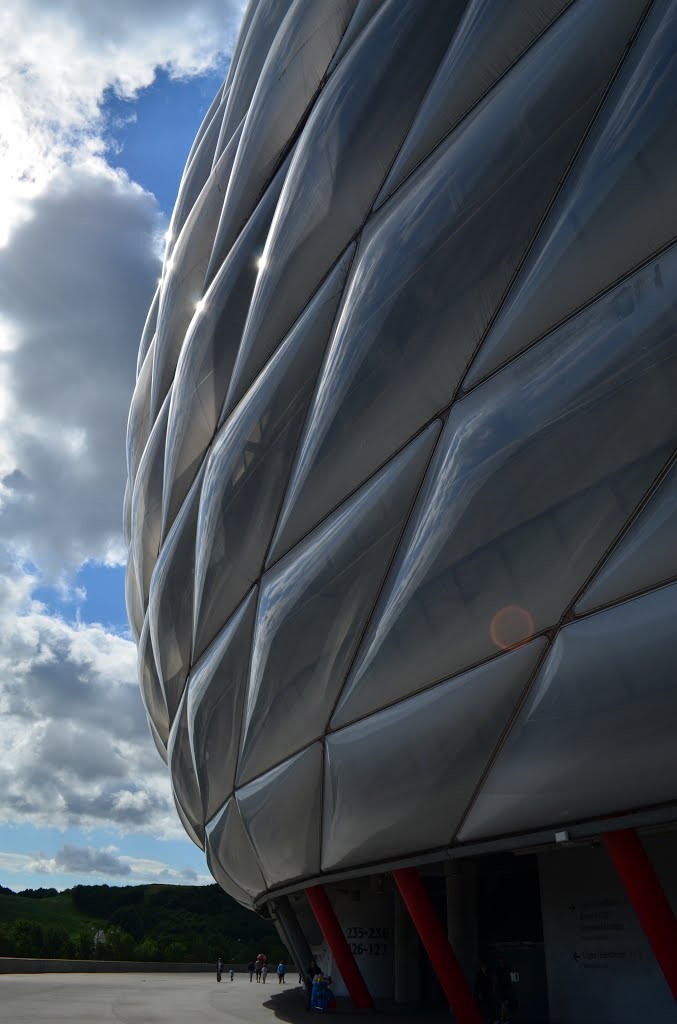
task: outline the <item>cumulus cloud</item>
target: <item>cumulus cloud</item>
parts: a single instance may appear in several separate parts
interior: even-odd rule
[[[0,227],[6,229],[0,252],[0,539],[45,571],[53,583],[89,559],[115,563],[124,559],[120,522],[124,479],[124,433],[140,332],[159,272],[160,239],[167,225],[154,197],[105,162],[107,125],[102,106],[108,89],[128,97],[151,83],[159,67],[181,77],[225,67],[241,18],[244,0],[196,0],[188,5],[178,0],[121,0],[112,6],[107,0],[7,0],[0,16]]]
[[[166,223],[154,197],[106,162],[108,131],[104,102],[108,89],[127,98],[152,82],[159,67],[178,77],[226,67],[242,14],[243,0],[117,0],[5,0],[0,13],[0,362],[0,563],[0,739],[0,820],[13,823],[145,831],[156,836],[181,836],[165,770],[150,742],[137,684],[134,645],[96,625],[64,621],[31,598],[36,586],[47,581],[67,592],[76,569],[88,560],[117,564],[124,560],[121,521],[124,480],[124,435],[140,333],[159,270],[159,246]],[[135,864],[106,850],[84,852],[65,846],[57,857],[37,859],[52,873],[78,861],[80,873],[107,864],[110,877],[160,877],[167,865]]]
[[[129,864],[123,861],[109,849],[99,849],[91,847],[80,847],[70,844],[65,844],[55,855],[53,862],[53,871],[78,874],[92,874],[113,877],[127,876],[131,874],[131,868]]]
[[[0,60],[4,71],[0,83],[0,195],[6,210],[11,208],[13,217],[30,212],[22,207],[42,190],[54,171],[77,154],[103,152],[101,103],[107,88],[127,97],[153,81],[156,67],[163,67],[176,76],[190,76],[218,66],[231,51],[242,13],[243,0],[193,0],[189,5],[180,0],[119,0],[114,5],[105,0],[5,0],[0,17]]]
[[[89,885],[101,881],[111,881],[126,884],[158,883],[179,884],[213,884],[213,880],[207,873],[199,874],[192,867],[175,868],[158,859],[132,857],[121,854],[115,846],[104,847],[80,846],[73,844],[66,844],[52,856],[43,852],[31,853],[0,852],[0,870],[9,874],[15,873],[24,876],[33,873],[48,875],[71,875],[78,879],[84,877]]]
[[[3,873],[3,879],[6,872],[13,873],[22,873],[26,868],[27,864],[32,863],[34,859],[32,855],[27,855],[23,853],[0,851],[0,869]]]
[[[5,565],[0,584],[0,709],[4,718],[0,738],[0,822],[58,826],[103,827],[175,837],[182,835],[173,805],[166,771],[151,743],[136,679],[135,645],[95,624],[70,623],[48,614],[40,604],[31,600],[32,580],[9,563]]]
[[[97,166],[60,171],[45,194],[32,201],[32,218],[21,223],[0,255],[0,309],[12,328],[14,341],[0,356],[5,395],[0,405],[3,439],[0,451],[1,497],[0,536],[54,579],[90,558],[110,562],[122,558],[121,503],[124,490],[126,413],[132,389],[139,335],[160,267],[155,240],[165,226],[154,198],[129,181],[123,173]]]

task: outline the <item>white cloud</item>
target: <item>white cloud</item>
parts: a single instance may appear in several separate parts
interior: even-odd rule
[[[107,0],[5,0],[0,13],[0,215],[0,300],[0,538],[56,579],[91,558],[110,564],[125,559],[120,526],[124,476],[124,433],[140,332],[159,272],[161,238],[167,226],[154,197],[105,162],[107,126],[101,111],[107,89],[128,97],[151,83],[159,66],[180,77],[224,67],[242,17],[243,0],[144,0],[121,0],[112,6]]]
[[[120,861],[129,866],[131,875],[140,881],[172,883],[181,884],[213,884],[214,880],[206,871],[200,874],[193,868],[189,866],[181,868],[171,867],[162,861],[151,858],[135,858],[127,856],[121,856]]]
[[[44,873],[87,874],[108,877],[122,877],[131,875],[131,866],[115,855],[114,851],[110,848],[79,847],[73,844],[65,844],[52,858],[38,857],[27,869]]]
[[[152,82],[158,66],[177,76],[188,76],[226,64],[242,14],[243,0],[117,0],[5,0],[0,11],[0,354],[0,561],[0,675],[0,821],[33,825],[99,827],[169,836],[183,835],[172,803],[166,771],[150,742],[137,684],[134,645],[99,626],[65,622],[31,599],[32,590],[46,578],[68,595],[74,571],[88,559],[116,565],[124,560],[121,523],[124,482],[124,436],[140,332],[158,275],[160,239],[167,226],[154,197],[105,162],[107,126],[101,109],[108,89],[128,97]],[[174,871],[166,866],[119,859],[133,878]],[[74,853],[65,846],[60,859],[73,861]]]
[[[133,809],[134,811],[143,812],[149,809],[151,802],[147,792],[143,791],[120,790],[114,795],[113,802],[114,807],[118,810],[123,810]]]
[[[92,558],[110,562],[111,551],[121,553],[121,505],[124,488],[126,414],[133,386],[138,337],[155,284],[159,263],[153,241],[164,225],[154,198],[119,173],[101,166],[64,169],[53,178],[49,191],[32,201],[33,217],[17,226],[8,245],[0,251],[0,307],[18,342],[0,357],[5,394],[0,463],[2,514],[0,521],[0,537],[54,578]]]
[[[0,737],[0,820],[9,824],[30,823],[37,826],[103,828],[176,838],[183,834],[173,806],[166,769],[158,757],[149,736],[136,678],[135,645],[95,624],[70,623],[50,615],[29,597],[33,581],[11,564],[4,565],[0,587],[0,710],[4,719]]]
[[[43,852],[29,853],[0,852],[0,871],[24,876],[32,874],[70,876],[79,879],[85,877],[86,883],[93,884],[100,880],[110,880],[127,885],[147,883],[192,884],[214,884],[208,873],[199,874],[191,867],[175,868],[160,860],[152,858],[138,858],[120,854],[116,847],[96,847],[65,844],[52,857]],[[48,887],[51,883],[46,879],[43,886]]]
[[[152,83],[156,67],[164,67],[176,76],[189,76],[211,69],[231,50],[242,13],[243,0],[194,0],[189,5],[181,0],[119,0],[114,5],[107,0],[5,0],[0,15],[0,61],[4,70],[0,83],[0,197],[0,225],[31,212],[24,205],[43,190],[53,174],[76,153],[81,157],[102,153],[100,105],[106,89],[112,88],[125,97]]]
[[[28,855],[24,853],[20,853],[0,851],[0,871],[4,872],[19,873],[23,873],[26,869],[27,864],[32,863],[34,859],[33,855]]]

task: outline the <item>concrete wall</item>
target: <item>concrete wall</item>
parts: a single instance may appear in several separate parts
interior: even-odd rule
[[[392,998],[394,993],[394,964],[395,945],[394,894],[387,879],[383,892],[376,892],[373,879],[360,879],[354,883],[348,882],[341,886],[328,886],[327,891],[333,907],[370,993],[375,998]],[[337,996],[347,995],[347,990],[327,945],[321,941],[311,945],[312,951],[322,969],[332,976],[332,987]]]
[[[677,1007],[605,849],[600,847],[573,847],[540,854],[539,864],[551,1024],[634,1024],[638,1021],[650,1021],[654,1024],[677,1024]],[[677,835],[669,833],[648,837],[645,846],[674,908],[677,903]]]

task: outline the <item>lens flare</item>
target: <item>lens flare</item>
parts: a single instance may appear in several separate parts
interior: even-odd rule
[[[533,619],[529,611],[517,605],[509,605],[496,612],[490,624],[490,635],[493,643],[500,649],[505,650],[513,647],[523,642],[534,633],[534,624]]]

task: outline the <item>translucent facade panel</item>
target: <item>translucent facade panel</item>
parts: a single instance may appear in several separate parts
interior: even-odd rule
[[[222,269],[225,259],[229,262],[234,252],[239,249],[244,236],[251,238],[253,229],[252,222],[256,220],[260,230],[263,209],[268,209],[268,202],[272,204],[265,234],[257,250],[254,265],[256,277],[262,272],[264,250],[276,204],[279,199],[281,190],[286,178],[294,152],[293,145],[284,160],[260,198],[258,204],[248,218],[235,242],[221,231],[223,221],[219,222],[205,279],[206,286],[210,286]],[[247,313],[250,306],[253,288],[248,289],[246,300]],[[230,374],[225,383],[227,388],[230,379]],[[238,346],[241,339],[238,335]],[[239,329],[241,335],[242,325]]]
[[[129,479],[127,479],[123,500],[123,531],[126,544],[128,548],[131,540],[131,489]]]
[[[187,690],[188,728],[194,765],[200,792],[204,820],[209,820],[233,791],[242,716],[249,664],[252,635],[258,588],[254,588],[218,636],[202,659],[192,668]]]
[[[172,726],[168,746],[168,761],[175,801],[179,803],[200,841],[204,845],[204,820],[202,814],[202,804],[193,762],[189,737],[186,694],[185,692]]]
[[[193,581],[195,566],[195,540],[202,472],[197,478],[161,550],[151,581],[148,610],[151,639],[159,676],[165,690],[170,721],[173,719],[184,689],[190,661],[193,599]]]
[[[467,5],[460,23],[432,84],[420,108],[377,200],[377,207],[388,197],[510,67],[514,62],[569,4],[570,0],[488,0],[472,0]]]
[[[150,400],[154,344],[153,340],[142,365],[137,379],[131,402],[127,425],[127,443],[126,447],[128,480],[132,489],[133,487],[139,464],[149,437],[150,431],[153,424],[150,413]]]
[[[165,695],[157,673],[150,637],[148,616],[146,616],[138,643],[138,675],[143,702],[148,715],[154,726],[160,740],[166,747],[169,738],[170,724]]]
[[[673,290],[655,287],[651,301],[623,306],[621,285],[547,338],[452,408],[408,531],[334,719],[334,726],[362,715],[426,683],[439,679],[557,622],[637,506],[673,450],[677,433],[677,348],[674,344],[677,322]]]
[[[168,761],[168,756],[166,748],[159,735],[150,717],[146,715],[150,733],[157,750],[166,765]]]
[[[201,146],[205,135],[212,125],[216,116],[218,108],[224,106],[228,96],[230,87],[226,82],[223,82],[217,91],[204,117],[193,142],[186,161],[186,164],[181,183],[182,184],[192,163],[197,151]],[[180,185],[173,215],[174,217],[176,213],[176,206],[180,203],[181,185]],[[229,66],[229,75],[236,55],[234,53]]]
[[[167,239],[162,275],[143,331],[128,425],[124,532],[128,547],[126,598],[139,653],[138,674],[153,742],[170,766],[179,819],[204,852],[215,879],[245,907],[322,875],[383,870],[397,858],[447,857],[461,835],[514,847],[513,835],[675,802],[667,753],[674,714],[666,668],[668,627],[677,595],[677,206],[677,0],[249,0],[229,69],[191,148]]]
[[[197,535],[197,560],[195,568],[194,659],[198,658],[251,587],[252,581],[260,575],[298,440],[344,284],[350,256],[343,257],[281,347],[218,434],[207,459]]]
[[[249,838],[243,824],[235,797],[231,797],[219,813],[207,826],[207,843],[210,849],[211,857],[210,868],[216,860],[237,886],[251,897],[255,897],[265,889],[265,884]]]
[[[130,626],[136,642],[138,642],[143,625],[144,617],[144,609],[140,597],[135,567],[131,558],[129,558],[127,564],[125,575],[125,598],[127,614]]]
[[[332,73],[338,63],[363,32],[379,8],[385,0],[358,0],[349,23],[329,66],[328,74]]]
[[[191,320],[202,297],[204,282],[216,229],[240,134],[238,129],[207,181],[190,213],[163,269],[163,280],[154,355],[151,396],[151,409],[155,415],[171,385],[182,343]]]
[[[624,48],[633,19],[617,0],[580,0],[542,38],[366,227],[343,307],[315,397],[277,535],[275,553],[279,556],[449,402],[592,116],[611,73]]]
[[[267,191],[203,299],[201,308],[192,320],[178,361],[170,409],[165,458],[163,508],[163,535],[168,530],[196,474],[216,430],[242,333],[258,270],[258,263],[283,181],[279,175]]]
[[[139,465],[132,496],[131,513],[131,553],[136,572],[137,584],[144,609],[147,605],[151,578],[157,559],[161,541],[162,496],[164,451],[170,399],[168,395],[155,422]]]
[[[237,799],[244,824],[255,849],[268,887],[280,884],[296,877],[318,875],[320,868],[320,842],[323,754],[321,742],[313,745],[237,792]]]
[[[586,144],[521,273],[465,384],[470,386],[673,239],[677,217],[677,193],[673,185],[677,176],[677,8],[674,3],[660,0],[653,7],[598,118],[594,133]]]
[[[263,188],[267,185],[319,88],[335,49],[350,19],[356,0],[325,0],[319,5],[316,0],[295,0],[280,28],[265,61],[247,115],[223,206],[218,233],[221,246],[228,250],[242,228]],[[349,234],[344,242],[334,248],[334,255],[350,240]],[[283,325],[282,335],[289,325]]]
[[[206,859],[210,872],[215,880],[220,886],[243,906],[250,910],[254,907],[252,897],[233,881],[226,872],[211,848],[209,839],[210,833],[210,826],[213,830],[215,844],[218,848],[219,829],[220,823],[218,815],[207,827],[206,831],[205,846]]]
[[[176,797],[176,794],[172,788],[172,795],[174,800],[174,804],[179,818],[184,829],[189,837],[201,850],[205,850],[205,845],[204,841],[197,833],[182,807]]]
[[[149,348],[154,337],[157,323],[159,303],[160,291],[159,285],[156,290],[147,315],[139,347],[137,358],[137,366],[136,373],[138,377]]]
[[[617,601],[628,595],[651,587],[677,576],[677,466],[673,466],[669,474],[606,561],[576,606],[576,613],[581,614],[597,607]]]
[[[263,256],[263,262],[227,400],[228,409],[237,402],[335,260],[337,252],[350,242],[366,217],[379,186],[443,54],[454,25],[453,13],[462,6],[458,2],[450,5],[435,0],[391,0],[384,5],[322,91],[298,143]]]
[[[244,8],[243,14],[229,67],[224,85],[224,89],[230,90],[234,76],[239,67],[241,57],[251,26],[252,21],[258,10],[262,5],[260,0],[248,0]]]
[[[259,0],[259,3],[250,7],[245,16],[245,24],[239,36],[242,42],[237,62],[232,77],[229,73],[229,94],[223,118],[222,126],[216,150],[215,162],[221,157],[235,130],[247,113],[258,82],[261,71],[279,29],[289,9],[292,5],[292,0]]]
[[[220,89],[208,112],[209,119],[198,145],[189,159],[181,181],[178,195],[170,223],[167,248],[170,253],[200,193],[211,173],[217,143],[222,122],[226,99]],[[221,102],[216,102],[221,95]]]
[[[262,578],[237,778],[240,785],[322,735],[397,544],[409,510],[441,427],[436,421],[332,516]],[[298,708],[300,713],[289,716],[289,708]]]
[[[447,846],[546,644],[539,639],[327,737],[322,860],[323,871]]]
[[[677,732],[677,689],[674,683],[674,643],[677,614],[677,587],[671,586],[590,617],[565,628],[559,636],[458,837],[464,841],[585,819],[677,799],[677,777],[675,773],[675,736]]]

